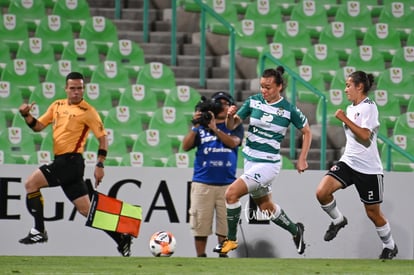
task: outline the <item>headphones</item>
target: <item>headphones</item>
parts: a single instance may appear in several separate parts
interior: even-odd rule
[[[219,91],[219,92],[214,93],[211,97],[212,100],[216,102],[217,101],[220,99],[224,99],[229,102],[230,105],[235,105],[234,99],[233,98],[230,94],[223,91]]]

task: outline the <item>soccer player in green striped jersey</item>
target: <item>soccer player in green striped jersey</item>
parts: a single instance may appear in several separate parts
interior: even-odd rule
[[[226,190],[226,200],[228,227],[227,239],[215,247],[213,251],[220,253],[226,253],[237,248],[237,226],[242,209],[239,199],[248,193],[254,200],[262,213],[274,223],[291,233],[299,254],[303,254],[305,249],[305,243],[303,238],[304,228],[303,224],[299,222],[292,222],[282,208],[272,200],[272,183],[277,177],[281,168],[281,162],[280,147],[283,140],[291,123],[302,133],[302,148],[296,166],[297,172],[302,173],[308,168],[307,157],[310,147],[312,136],[307,118],[299,109],[288,102],[281,94],[286,86],[283,78],[284,68],[280,66],[275,69],[266,69],[260,78],[261,93],[250,96],[243,104],[238,111],[236,106],[230,106],[227,114],[226,125],[228,129],[233,129],[239,125],[248,117],[250,118],[243,154],[245,159],[243,174],[232,183]]]

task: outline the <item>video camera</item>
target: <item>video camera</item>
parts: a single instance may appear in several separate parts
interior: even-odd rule
[[[234,104],[233,98],[229,94],[220,91],[212,95],[211,99],[208,99],[204,96],[202,96],[200,102],[195,106],[195,110],[200,112],[202,113],[199,119],[194,120],[193,118],[192,123],[195,124],[199,124],[205,127],[207,127],[210,122],[212,118],[212,115],[208,112],[210,111],[214,114],[215,118],[223,109],[223,107],[221,102],[220,99],[224,99],[229,102],[230,106]]]

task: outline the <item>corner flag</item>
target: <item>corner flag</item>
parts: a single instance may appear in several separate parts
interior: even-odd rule
[[[88,226],[100,229],[133,235],[136,238],[139,232],[142,216],[142,208],[139,206],[132,205],[95,191],[92,197],[90,209],[87,217],[86,226]]]

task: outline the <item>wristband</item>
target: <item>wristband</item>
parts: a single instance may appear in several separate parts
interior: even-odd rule
[[[26,123],[29,127],[33,129],[36,125],[37,124],[37,120],[34,116],[33,119],[29,124],[26,120]]]
[[[104,166],[103,162],[97,162],[96,166],[100,168],[104,168]]]
[[[107,155],[107,150],[103,149],[98,149],[98,151],[97,155],[100,156],[106,157]]]
[[[194,125],[191,129],[191,131],[194,131],[192,132],[197,133],[199,129],[198,127],[194,127]]]
[[[23,117],[28,117],[29,115],[29,113],[23,114],[22,112],[21,115]]]

